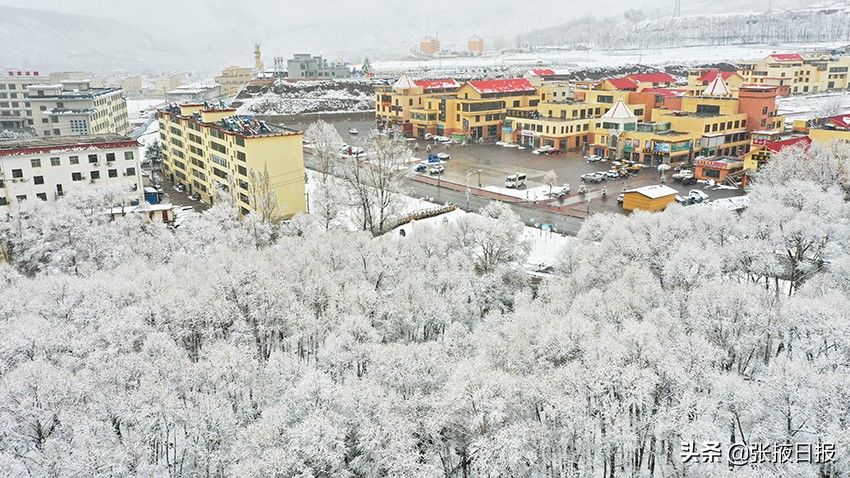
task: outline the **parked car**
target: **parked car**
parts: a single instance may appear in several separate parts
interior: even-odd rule
[[[570,185],[568,183],[564,183],[561,188],[560,194],[561,193],[562,195],[566,195],[570,193],[571,189]]]
[[[427,157],[427,162],[430,163],[439,163],[440,159],[438,155],[433,153],[429,153]]]
[[[622,204],[624,201],[624,195],[623,193],[619,193],[617,197],[617,202]]]
[[[708,201],[709,197],[706,193],[700,190],[693,189],[689,191],[689,197],[693,199],[693,203],[697,204],[703,202]]]
[[[355,128],[349,128],[348,132],[349,132],[350,135],[358,135],[359,133],[359,131]]]
[[[438,165],[431,166],[429,169],[429,174],[434,175],[438,175],[444,173],[445,169],[442,165],[436,164]]]
[[[580,179],[582,182],[586,182],[595,183],[599,182],[603,179],[598,178],[596,174],[597,173],[588,173],[581,176]]]
[[[431,140],[433,137],[434,136],[430,133],[425,133],[423,137],[423,139],[427,140]]]
[[[683,178],[681,181],[683,185],[691,185],[696,184],[697,181],[695,177],[691,176],[689,177]]]
[[[592,173],[598,180],[598,182],[600,182],[607,179],[608,178],[607,173],[607,172],[600,171],[598,172]]]
[[[620,173],[616,170],[609,170],[609,171],[605,173],[607,178],[612,179],[616,179],[620,177]]]
[[[640,166],[636,164],[632,164],[625,167],[625,170],[630,174],[636,175],[636,174],[640,173],[641,169],[641,167]]]
[[[533,154],[549,154],[549,152],[555,149],[553,146],[549,145],[543,145],[533,150]]]
[[[416,166],[415,171],[418,173],[425,173],[427,169],[427,166],[424,164],[420,164]]]
[[[598,162],[602,161],[603,158],[597,155],[591,155],[585,157],[585,160],[590,163],[594,162]]]
[[[439,143],[450,143],[453,141],[449,138],[444,136],[433,136],[432,139]]]
[[[694,174],[692,170],[687,169],[683,169],[671,175],[671,178],[677,181],[681,181],[687,178],[693,178]]]
[[[441,153],[437,153],[436,156],[439,160],[446,160],[450,159],[450,155],[448,153],[442,152]]]

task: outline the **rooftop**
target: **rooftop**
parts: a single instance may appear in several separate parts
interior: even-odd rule
[[[656,199],[672,195],[676,195],[678,192],[677,190],[665,185],[650,185],[625,191],[625,193],[636,193],[650,198],[651,199]]]
[[[456,89],[460,87],[460,83],[453,79],[434,79],[432,80],[416,80],[413,82],[416,86],[421,87],[425,90],[442,89]]]
[[[95,149],[107,149],[127,147],[137,147],[141,145],[131,137],[115,134],[98,135],[63,136],[55,137],[38,137],[23,139],[0,140],[0,156],[9,156],[27,154],[35,154],[59,151]]]
[[[522,78],[515,78],[511,79],[479,80],[475,80],[467,82],[470,86],[481,94],[496,93],[506,93],[519,92],[534,91],[535,87],[530,83],[528,79]]]
[[[647,83],[675,83],[677,80],[677,78],[665,72],[658,72],[654,73],[639,73],[628,75],[625,77],[634,81]]]

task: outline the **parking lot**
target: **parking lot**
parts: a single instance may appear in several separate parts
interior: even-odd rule
[[[589,193],[580,197],[577,193],[583,174],[609,170],[613,166],[610,161],[587,163],[579,152],[564,152],[552,155],[536,155],[529,149],[510,148],[492,144],[451,144],[446,146],[419,139],[410,141],[411,148],[418,147],[413,156],[423,160],[427,158],[427,146],[431,146],[431,153],[447,152],[451,159],[444,162],[445,171],[441,176],[441,180],[466,185],[468,173],[469,185],[497,192],[505,192],[521,199],[534,200],[534,194],[541,201],[547,199],[541,195],[549,191],[542,181],[548,171],[555,171],[559,185],[569,183],[572,192],[567,198],[555,203],[567,207],[595,212],[624,212],[615,199],[623,190],[660,183],[660,173],[653,167],[643,167],[639,174],[623,179],[608,179],[599,183],[585,185]],[[333,123],[346,143],[361,147],[374,125],[369,121],[342,121]],[[691,189],[703,190],[712,199],[742,195],[744,191],[732,189],[718,189],[699,183],[687,186],[673,181],[667,172],[668,178],[665,184],[676,189],[685,197]],[[527,174],[526,187],[520,191],[505,191],[505,177],[517,173]],[[309,127],[308,123],[289,125],[303,130]],[[358,129],[359,135],[349,135],[348,130],[352,127]],[[601,192],[604,187],[607,191],[607,197],[603,198]]]

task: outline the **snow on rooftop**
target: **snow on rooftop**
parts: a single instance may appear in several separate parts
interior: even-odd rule
[[[637,193],[650,198],[650,199],[654,199],[677,194],[677,190],[665,185],[650,185],[625,191],[625,193]]]
[[[619,101],[602,116],[603,119],[635,119],[636,117],[625,103]]]
[[[730,96],[731,92],[723,78],[722,75],[717,75],[703,92],[703,96],[712,96],[717,97]]]

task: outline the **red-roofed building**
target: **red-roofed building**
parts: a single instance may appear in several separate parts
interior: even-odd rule
[[[536,89],[527,78],[515,78],[511,79],[475,80],[465,83],[483,97],[517,96],[519,95],[533,93]]]
[[[678,81],[677,78],[665,72],[657,72],[655,73],[639,73],[628,75],[625,77],[637,83],[639,88],[665,87],[673,85]]]
[[[415,80],[414,84],[423,89],[425,93],[449,92],[455,91],[461,86],[460,83],[453,79],[432,79],[428,80]]]
[[[801,62],[804,60],[802,56],[798,54],[794,53],[785,53],[783,54],[775,53],[768,56],[767,59],[768,61],[772,60],[782,62]]]
[[[701,69],[693,69],[688,72],[688,91],[693,95],[698,95],[702,94],[708,85],[712,83],[718,76],[723,79],[724,83],[728,86],[729,90],[734,93],[744,84],[744,77],[735,71],[721,71],[716,68],[703,68]]]
[[[616,91],[636,91],[639,86],[637,82],[629,78],[623,77],[617,78],[610,78],[603,81],[599,88],[603,90]]]

